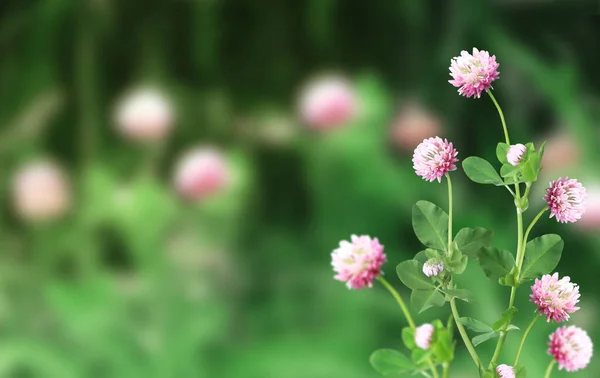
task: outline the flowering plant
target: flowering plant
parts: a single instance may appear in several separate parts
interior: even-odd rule
[[[533,143],[511,144],[507,127],[502,110],[491,91],[491,83],[499,78],[498,63],[488,52],[474,49],[472,54],[464,51],[450,62],[451,82],[462,96],[478,98],[486,92],[497,108],[503,129],[505,141],[496,146],[496,155],[501,166],[498,172],[491,163],[479,157],[467,157],[461,165],[468,178],[476,183],[504,187],[513,199],[517,221],[516,254],[492,246],[493,231],[479,227],[462,229],[453,234],[452,181],[449,173],[457,169],[458,153],[453,144],[439,137],[425,139],[414,151],[413,162],[417,175],[430,182],[446,179],[448,192],[448,212],[428,201],[419,201],[413,206],[412,223],[416,236],[425,248],[411,259],[400,263],[396,270],[400,281],[411,290],[410,302],[414,310],[420,313],[434,306],[443,306],[449,301],[451,316],[446,324],[439,320],[417,326],[405,301],[387,280],[382,277],[381,267],[386,261],[383,246],[377,238],[353,235],[350,241],[342,241],[332,253],[332,264],[336,274],[335,279],[345,282],[350,289],[370,288],[376,279],[390,292],[399,305],[408,323],[402,331],[402,339],[411,357],[398,350],[380,349],[372,354],[370,360],[374,368],[384,376],[417,375],[433,378],[448,377],[455,352],[454,326],[482,378],[525,378],[525,367],[518,362],[528,334],[540,316],[548,322],[564,323],[579,309],[579,287],[567,277],[559,277],[558,273],[551,274],[560,261],[564,244],[560,236],[553,234],[543,235],[530,240],[529,236],[534,226],[547,211],[560,223],[579,221],[585,210],[586,189],[576,179],[560,178],[550,183],[544,198],[546,204],[532,219],[528,227],[524,230],[524,218],[529,206],[528,197],[541,169],[544,143],[536,149]],[[472,296],[467,289],[458,286],[453,278],[465,271],[469,259],[477,260],[484,274],[501,285],[511,288],[507,309],[490,323],[459,315],[457,301],[472,302]],[[554,366],[570,372],[585,368],[591,359],[593,345],[586,332],[574,326],[563,326],[550,335],[548,354],[552,357],[544,376],[549,378]],[[533,319],[523,333],[513,361],[499,361],[508,333],[520,331],[512,322],[517,310],[514,306],[517,289],[532,280],[530,300],[537,307]],[[496,339],[496,347],[490,362],[484,363],[475,349],[479,344]],[[467,329],[477,335],[470,338]]]

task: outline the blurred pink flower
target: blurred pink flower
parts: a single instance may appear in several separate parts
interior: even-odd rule
[[[415,329],[415,344],[420,348],[425,350],[429,349],[433,336],[435,330],[433,325],[427,323],[420,326]]]
[[[507,153],[506,157],[508,162],[513,166],[518,166],[527,150],[526,146],[522,144],[514,144],[516,145],[511,145]]]
[[[587,333],[582,329],[575,326],[564,326],[557,329],[550,337],[548,353],[553,356],[559,366],[559,370],[565,369],[566,371],[571,372],[585,368],[590,362],[593,352],[593,344]]]
[[[556,173],[575,165],[580,161],[580,153],[578,145],[571,135],[564,131],[560,131],[548,138],[545,147],[541,165],[542,165],[545,173]]]
[[[39,220],[48,220],[57,218],[67,212],[71,204],[71,196],[70,183],[59,167],[49,161],[41,160],[26,165],[17,172],[13,182],[13,200],[14,206],[18,214],[25,219],[34,221]]]
[[[403,106],[400,110],[391,128],[391,138],[393,143],[401,149],[408,151],[414,150],[420,142],[427,138],[439,135],[442,129],[440,120],[432,113],[425,109],[418,103],[410,103]]]
[[[456,157],[458,153],[451,143],[438,137],[426,139],[418,145],[414,152],[412,161],[417,175],[430,182],[437,179],[440,183],[442,177],[447,173],[456,169],[455,163],[459,160]]]
[[[473,48],[473,52],[471,55],[466,51],[461,51],[461,55],[456,57],[451,60],[450,73],[453,79],[448,82],[458,89],[458,93],[468,98],[473,97],[480,98],[481,93],[491,88],[492,82],[499,78],[498,65],[495,55],[490,57],[488,52],[483,50],[479,51],[477,48]]]
[[[570,318],[570,313],[573,313],[580,309],[576,305],[579,301],[579,287],[570,281],[570,277],[566,276],[559,280],[558,272],[551,275],[543,275],[541,279],[536,279],[534,284],[531,288],[532,292],[530,296],[532,302],[538,306],[537,311],[540,315],[545,315],[548,323],[551,319],[557,322],[565,321]]]
[[[589,185],[586,190],[587,195],[586,204],[586,211],[582,218],[575,224],[580,228],[587,231],[594,231],[600,229],[600,186],[597,182],[596,184]]]
[[[515,378],[515,372],[513,367],[505,364],[502,364],[497,366],[496,371],[499,377],[500,378]]]
[[[325,130],[339,127],[346,123],[352,121],[358,112],[358,101],[352,84],[344,78],[335,76],[327,76],[312,81],[305,87],[300,96],[299,105],[300,116],[307,125],[315,129]]]
[[[440,273],[444,271],[444,264],[441,260],[434,258],[432,258],[427,261],[423,266],[423,273],[428,277],[434,276],[438,276]]]
[[[565,178],[560,178],[550,183],[546,191],[545,199],[551,212],[550,218],[555,217],[559,222],[564,223],[575,222],[580,219],[585,212],[585,203],[587,196],[586,189],[578,180]]]
[[[230,174],[227,162],[223,155],[216,149],[209,147],[199,147],[184,154],[177,164],[175,175],[175,185],[179,193],[184,197],[190,199],[202,199],[208,196],[219,192],[225,188],[228,183]]]
[[[116,122],[118,130],[127,138],[135,141],[146,142],[154,142],[162,140],[172,129],[174,120],[174,110],[167,96],[162,92],[156,89],[144,88],[132,92],[122,99],[117,106],[116,117]]]
[[[337,273],[334,278],[339,281],[346,282],[347,287],[351,289],[360,289],[365,286],[372,287],[373,280],[382,274],[381,267],[386,261],[386,256],[383,252],[384,248],[379,242],[377,238],[372,239],[368,236],[361,236],[351,235],[351,242],[343,240],[339,243],[339,247],[332,252],[332,265],[335,272]]]

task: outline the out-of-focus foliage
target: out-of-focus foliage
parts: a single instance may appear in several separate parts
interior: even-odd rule
[[[517,142],[548,139],[542,182],[562,175],[577,176],[589,187],[600,185],[596,164],[599,157],[600,76],[597,69],[598,7],[583,1],[471,0],[431,1],[351,1],[329,0],[283,1],[184,0],[176,1],[59,0],[5,1],[0,12],[0,181],[2,208],[0,223],[0,377],[121,377],[356,378],[377,377],[367,359],[374,348],[400,346],[404,319],[381,287],[354,293],[332,279],[329,252],[352,233],[378,236],[390,259],[384,270],[395,285],[395,265],[420,251],[410,226],[410,208],[419,199],[445,204],[445,192],[440,184],[423,182],[412,170],[410,145],[422,128],[395,124],[409,104],[418,104],[430,129],[453,141],[462,158],[473,155],[492,160],[502,131],[491,101],[460,98],[447,82],[450,58],[475,45],[498,56],[501,75],[494,90],[505,111],[512,136]],[[557,269],[581,285],[582,307],[572,318],[599,341],[600,290],[597,286],[599,225],[590,220],[585,230],[558,224],[544,220],[535,233],[558,232],[565,238],[564,258]],[[13,177],[27,162],[50,158],[63,166],[73,185],[71,211],[57,220],[37,222],[19,218],[11,194]],[[342,72],[354,80],[361,105],[360,116],[349,125],[324,133],[305,128],[295,112],[298,89],[314,75],[328,71]],[[153,145],[123,139],[116,129],[114,111],[121,94],[142,83],[162,87],[172,100],[176,121],[169,137]],[[513,251],[515,222],[507,193],[501,188],[475,186],[458,171],[455,175],[455,228],[482,226],[494,230],[497,247]],[[227,159],[232,179],[224,191],[198,201],[180,199],[172,181],[177,160],[185,150],[198,146],[218,146]],[[475,268],[468,267],[460,286],[470,287],[481,303],[460,305],[463,316],[496,319],[508,301],[508,289],[495,286]],[[531,355],[544,355],[551,325],[538,324],[527,341]],[[460,347],[452,377],[470,377],[467,352]],[[529,377],[540,377],[548,360],[527,360]],[[517,299],[518,308],[533,310],[523,287]],[[600,371],[597,358],[580,376],[595,377]],[[443,315],[431,309],[416,317],[420,323]],[[508,337],[506,351],[515,350],[518,339],[515,332]],[[491,343],[478,347],[488,359]],[[393,132],[395,125],[411,132]]]

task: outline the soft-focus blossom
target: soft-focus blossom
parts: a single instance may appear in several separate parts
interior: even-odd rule
[[[181,158],[177,165],[175,175],[175,185],[179,193],[183,196],[189,199],[201,199],[205,197],[219,192],[227,186],[230,174],[227,162],[224,156],[216,149],[209,147],[199,147],[188,152]]]
[[[500,378],[515,378],[515,372],[513,367],[505,364],[502,364],[497,366],[496,371],[499,377]]]
[[[459,94],[468,98],[473,97],[480,98],[481,93],[491,88],[492,82],[499,78],[498,65],[495,56],[490,56],[488,52],[483,50],[479,51],[477,48],[473,48],[473,53],[471,54],[463,50],[460,56],[456,57],[451,60],[450,73],[453,79],[448,81],[455,87],[458,87]]]
[[[560,178],[550,183],[546,191],[545,199],[551,212],[550,218],[555,216],[558,221],[564,223],[575,222],[581,218],[585,211],[585,202],[587,195],[585,187],[576,179],[570,179],[566,178]]]
[[[507,153],[506,157],[508,162],[513,166],[518,166],[527,150],[526,146],[522,144],[514,144],[516,145],[511,145]]]
[[[413,156],[413,166],[417,174],[427,181],[437,180],[441,183],[441,178],[447,173],[456,169],[455,163],[459,160],[456,157],[458,153],[451,143],[438,137],[434,137],[425,140],[416,147]]]
[[[37,221],[54,219],[64,214],[69,208],[71,204],[71,192],[68,180],[59,167],[49,161],[41,160],[29,164],[21,168],[16,174],[13,181],[13,202],[15,209],[20,216],[28,220]]]
[[[440,259],[434,258],[430,258],[423,266],[423,273],[428,277],[434,276],[438,276],[440,273],[444,271],[444,264]]]
[[[538,306],[537,310],[540,315],[545,315],[548,323],[551,320],[558,322],[569,320],[570,314],[575,312],[580,309],[576,305],[579,301],[580,294],[578,285],[570,282],[570,277],[566,276],[559,280],[558,272],[551,275],[543,275],[541,279],[536,279],[534,284],[531,288],[532,292],[530,296],[532,302]]]
[[[172,129],[174,120],[174,113],[173,108],[167,96],[159,90],[147,88],[143,88],[132,92],[122,99],[117,106],[116,117],[117,128],[123,135],[132,140],[143,142],[154,142],[162,140]]]
[[[580,162],[581,158],[580,148],[572,135],[565,130],[561,130],[547,137],[547,139],[541,163],[546,174],[558,174],[576,165]]]
[[[548,353],[553,356],[559,366],[559,370],[565,369],[570,372],[585,368],[589,363],[591,359],[593,351],[593,345],[591,339],[585,331],[575,326],[563,326],[555,331],[550,337]]]
[[[433,325],[427,323],[420,326],[415,329],[415,344],[420,348],[425,350],[429,349],[433,336],[435,330]]]
[[[353,120],[358,112],[358,101],[353,87],[351,83],[343,78],[335,76],[330,76],[317,79],[311,82],[305,87],[300,96],[299,105],[300,116],[307,125],[313,128],[322,130],[335,128],[343,125]]]
[[[437,116],[417,102],[411,102],[402,106],[391,127],[390,134],[392,143],[397,147],[405,151],[413,151],[421,141],[427,138],[433,137],[440,134],[442,127],[441,121]]]
[[[586,190],[587,196],[585,207],[586,207],[586,211],[582,218],[575,224],[580,228],[587,231],[595,231],[600,229],[600,184],[595,183],[587,186]]]
[[[371,288],[373,280],[382,274],[381,267],[386,261],[386,256],[383,252],[384,248],[379,242],[377,238],[371,238],[368,236],[360,236],[352,235],[350,242],[344,240],[339,243],[339,247],[332,252],[332,265],[336,274],[334,279],[345,282],[349,289],[360,289],[366,286]]]

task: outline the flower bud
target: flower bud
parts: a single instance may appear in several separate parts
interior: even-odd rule
[[[514,145],[511,145],[507,153],[506,157],[508,162],[513,166],[518,166],[527,150],[526,146],[522,144],[518,144]]]
[[[440,259],[434,258],[430,258],[423,266],[423,273],[428,277],[437,276],[442,272],[444,271],[444,264]]]
[[[429,349],[433,336],[435,330],[433,325],[427,323],[420,326],[415,329],[415,344],[420,348],[425,350]]]
[[[497,366],[496,371],[499,377],[500,378],[515,378],[516,376],[515,372],[513,367],[505,364],[502,364]]]

